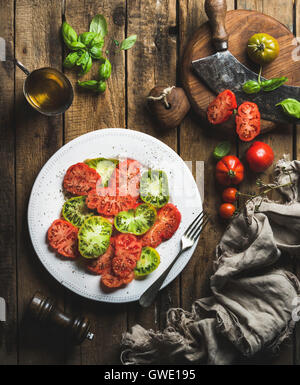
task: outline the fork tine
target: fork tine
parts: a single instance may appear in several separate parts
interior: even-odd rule
[[[206,220],[208,216],[206,213],[205,213],[201,219],[197,222],[193,229],[189,234],[189,237],[193,239],[195,235],[199,229],[203,224]]]
[[[202,211],[194,220],[191,224],[187,229],[184,234],[184,236],[190,236],[188,235],[192,232],[191,231],[196,227],[194,226],[197,221],[198,223],[199,218],[203,216],[204,215],[204,211]]]
[[[195,235],[194,234],[193,240],[196,241],[208,223],[210,219],[208,215],[207,218],[199,228]]]

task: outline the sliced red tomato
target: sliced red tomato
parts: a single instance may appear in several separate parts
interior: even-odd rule
[[[133,271],[136,266],[137,261],[134,257],[126,256],[122,257],[114,257],[112,260],[112,268],[114,273],[119,276],[123,278],[127,277]]]
[[[135,198],[129,195],[123,195],[125,196],[119,194],[119,190],[117,187],[116,191],[109,187],[101,187],[91,190],[88,194],[86,201],[87,207],[91,209],[97,209],[98,213],[106,216],[111,217],[117,215],[121,211],[125,211],[136,208],[138,204],[137,198]]]
[[[129,284],[133,280],[135,276],[134,271],[132,271],[128,276],[123,278],[123,283],[125,284]]]
[[[115,190],[118,189],[120,195],[125,196],[129,195],[136,198],[139,196],[140,174],[141,165],[138,161],[131,159],[127,159],[121,162],[120,162],[118,166],[115,170],[111,178],[109,183],[109,187]]]
[[[112,264],[112,259],[114,255],[114,249],[113,245],[114,243],[113,236],[110,240],[110,244],[106,252],[101,256],[95,260],[89,261],[87,267],[88,270],[94,274],[99,275],[103,274],[110,273]]]
[[[129,257],[135,259],[135,261],[138,261],[140,257],[142,249],[142,242],[135,235],[131,234],[120,234],[115,237],[115,253],[116,257],[119,257],[124,258]]]
[[[181,220],[181,215],[177,207],[170,203],[166,205],[158,211],[157,219],[152,227],[146,234],[141,237],[143,247],[147,246],[155,248],[162,242],[171,238],[177,230],[180,224]]]
[[[72,225],[68,222],[60,219],[54,221],[48,230],[48,241],[51,247],[64,257],[73,259],[77,257],[78,253],[78,229]]]
[[[89,191],[96,187],[97,180],[101,180],[100,175],[94,169],[90,168],[87,164],[83,163],[79,163],[72,165],[67,171],[63,183],[63,187],[69,192],[73,194],[78,196],[87,195]]]
[[[247,142],[251,141],[260,134],[261,128],[261,116],[258,107],[255,103],[248,102],[244,102],[238,109],[238,113],[236,116],[236,131],[239,136],[240,140]]]
[[[230,118],[234,111],[237,107],[237,103],[235,94],[229,90],[225,90],[217,96],[217,98],[212,102],[210,104],[207,111],[207,116],[210,123],[215,125],[220,124],[226,122]]]
[[[124,280],[120,277],[109,273],[106,273],[102,275],[101,280],[101,284],[110,289],[118,288],[124,284]]]

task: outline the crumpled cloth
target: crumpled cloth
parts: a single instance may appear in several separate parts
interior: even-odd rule
[[[275,352],[282,342],[289,337],[293,330],[296,321],[292,318],[300,291],[300,285],[297,277],[290,272],[273,266],[281,255],[300,256],[300,162],[283,159],[275,166],[275,181],[281,185],[293,180],[294,186],[279,189],[286,201],[285,205],[259,198],[249,201],[244,212],[234,219],[226,231],[216,249],[216,258],[214,264],[214,274],[210,280],[212,297],[199,299],[194,302],[191,312],[180,309],[170,309],[167,314],[167,326],[165,330],[157,332],[146,330],[140,325],[133,326],[131,333],[124,333],[121,344],[121,363],[129,364],[232,364],[240,355],[250,357],[261,351]]]

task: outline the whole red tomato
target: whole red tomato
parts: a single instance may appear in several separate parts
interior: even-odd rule
[[[225,157],[217,163],[216,170],[216,178],[219,183],[224,186],[237,185],[243,181],[244,177],[244,166],[236,156],[229,155]]]
[[[238,195],[237,196],[238,190],[236,188],[230,187],[223,191],[222,198],[224,202],[229,203],[235,203],[237,201]]]
[[[252,171],[257,172],[263,172],[269,168],[271,166],[274,161],[274,153],[272,149],[268,144],[261,142],[254,142],[248,150],[246,154],[246,158],[249,165]]]
[[[233,204],[229,203],[225,203],[221,205],[219,211],[220,216],[224,219],[231,219],[234,214],[236,210],[236,208]]]

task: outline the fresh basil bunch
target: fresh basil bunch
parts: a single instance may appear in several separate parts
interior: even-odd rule
[[[79,86],[86,89],[101,93],[106,90],[106,81],[111,75],[111,64],[109,60],[103,56],[103,49],[105,37],[108,32],[107,23],[105,18],[103,15],[97,14],[92,20],[90,24],[89,32],[84,32],[78,36],[74,29],[65,21],[63,22],[62,29],[62,33],[63,39],[66,45],[71,51],[64,61],[64,67],[70,69],[76,66],[81,67],[80,76],[89,72],[92,67],[93,60],[100,60],[99,75],[99,80],[78,81]],[[131,35],[120,43],[114,40],[120,46],[120,50],[127,50],[133,47],[137,39],[137,35]]]
[[[295,99],[289,98],[290,99],[286,99],[277,104],[276,106],[280,106],[282,107],[284,112],[288,115],[295,118],[300,119],[300,103],[299,101]]]

